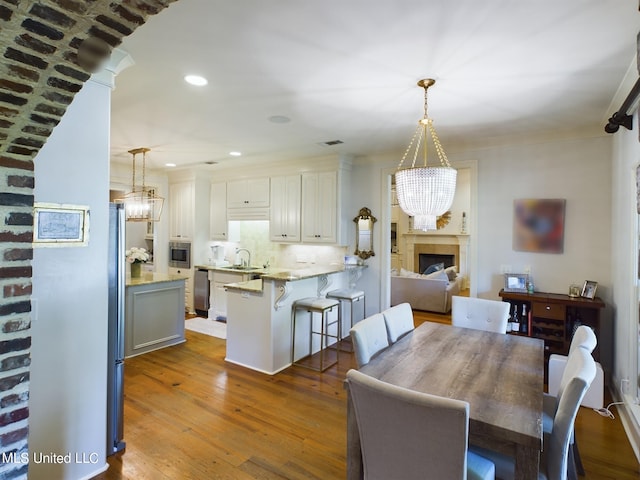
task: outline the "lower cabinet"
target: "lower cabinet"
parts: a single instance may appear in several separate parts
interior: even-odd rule
[[[231,272],[215,270],[210,270],[210,277],[211,284],[210,295],[210,305],[209,318],[215,320],[226,320],[227,316],[227,293],[225,287],[226,284],[241,282],[249,280],[253,277],[249,274],[237,272]]]
[[[185,297],[184,300],[185,312],[190,314],[195,313],[194,304],[194,269],[190,269],[169,267],[168,272],[173,275],[178,275],[187,277],[185,281],[184,292]]]
[[[538,292],[533,294],[514,292],[506,292],[502,289],[499,294],[503,300],[511,304],[510,313],[517,309],[519,316],[525,306],[526,318],[520,318],[520,322],[527,322],[526,333],[517,333],[521,335],[525,335],[544,340],[545,346],[545,375],[546,375],[549,356],[553,354],[567,355],[574,331],[579,325],[589,325],[594,331],[598,339],[598,345],[593,353],[594,359],[600,361],[601,341],[602,326],[600,320],[600,311],[606,304],[598,297],[591,299],[560,294]]]

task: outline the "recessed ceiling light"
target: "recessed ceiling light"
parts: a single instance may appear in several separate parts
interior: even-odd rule
[[[229,152],[229,155],[232,156],[238,157],[242,155],[242,153],[238,151],[233,151]]]
[[[196,86],[204,86],[208,84],[208,83],[207,79],[201,76],[195,75],[186,75],[184,78],[185,81],[190,84]]]
[[[273,115],[268,118],[269,122],[280,124],[288,123],[292,120],[288,117],[283,115]]]
[[[174,167],[177,165],[174,163],[166,163],[165,166],[168,167]]]

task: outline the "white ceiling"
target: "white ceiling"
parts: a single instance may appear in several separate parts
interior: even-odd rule
[[[161,168],[167,161],[182,165],[215,162],[241,165],[339,153],[358,155],[404,150],[423,111],[423,90],[415,85],[418,79],[431,76],[438,81],[429,91],[429,114],[447,151],[505,142],[516,137],[603,133],[613,98],[627,69],[634,63],[636,38],[640,25],[637,0],[179,0],[124,40],[122,47],[136,63],[118,75],[112,99],[112,160],[130,163],[129,149],[149,146],[148,166]],[[194,73],[207,77],[209,84],[199,88],[184,83],[183,76]],[[269,117],[288,116],[289,123],[273,123]],[[338,139],[345,143],[330,147],[319,144]],[[228,156],[233,149],[244,153],[240,159]]]

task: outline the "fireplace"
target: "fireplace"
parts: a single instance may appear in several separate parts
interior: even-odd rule
[[[423,253],[419,253],[419,267],[418,271],[421,273],[425,271],[428,267],[434,264],[443,263],[445,268],[450,267],[455,265],[455,255],[451,254],[443,254]]]
[[[459,246],[451,244],[439,244],[431,243],[429,244],[414,244],[414,271],[421,273],[429,266],[435,263],[444,263],[445,268],[449,266],[458,266],[460,269],[459,258]]]

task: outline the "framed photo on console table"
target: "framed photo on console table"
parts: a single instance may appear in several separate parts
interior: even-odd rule
[[[594,299],[597,288],[598,283],[594,281],[590,281],[586,280],[584,284],[583,289],[582,287],[581,297],[592,299]]]
[[[512,292],[527,293],[528,274],[521,274],[506,273],[504,276],[504,292]]]

